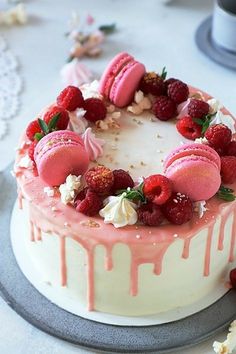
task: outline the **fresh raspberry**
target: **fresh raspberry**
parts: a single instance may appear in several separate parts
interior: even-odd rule
[[[150,226],[156,226],[160,225],[163,221],[164,220],[164,216],[161,210],[160,206],[157,205],[151,202],[150,202],[146,204],[144,204],[138,208],[137,212],[138,216],[138,220],[144,224]]]
[[[227,184],[231,184],[235,182],[236,180],[236,157],[234,156],[225,156],[221,157],[221,173],[222,181]]]
[[[205,137],[208,141],[210,146],[217,149],[218,148],[225,149],[229,144],[231,142],[232,134],[231,130],[225,125],[223,124],[215,124],[217,125],[213,125],[208,128],[205,133]]]
[[[69,116],[68,112],[64,109],[60,107],[56,106],[52,106],[54,107],[49,108],[49,110],[44,114],[43,119],[48,125],[49,123],[54,116],[59,113],[60,115],[56,126],[57,130],[64,130],[67,128],[69,121]]]
[[[230,273],[230,281],[233,288],[236,289],[236,268],[235,268],[231,270]]]
[[[188,85],[179,80],[176,80],[168,85],[167,95],[177,104],[179,104],[187,100],[187,99],[189,95],[189,90]]]
[[[236,156],[236,141],[231,141],[227,146],[226,150],[225,151],[225,155],[232,156]]]
[[[191,100],[188,106],[188,113],[192,118],[196,118],[200,119],[207,115],[209,113],[210,107],[208,103],[204,101],[197,99],[191,99]]]
[[[96,122],[98,120],[102,120],[106,117],[107,111],[106,107],[102,100],[101,100],[97,98],[89,98],[84,101],[84,103],[83,107],[86,111],[86,112],[84,116],[86,119],[92,122]]]
[[[95,192],[100,193],[106,193],[110,191],[112,187],[114,182],[114,178],[113,173],[110,169],[104,166],[98,166],[94,167],[87,171],[85,175],[85,179],[89,188]]]
[[[193,119],[189,116],[185,116],[177,121],[176,127],[179,133],[186,138],[191,140],[195,140],[196,138],[200,138],[202,135],[202,128],[200,125],[193,121]]]
[[[149,93],[155,96],[159,96],[164,94],[165,90],[165,86],[163,78],[156,73],[154,72],[147,72],[143,77],[140,83],[140,90],[146,94],[150,94]]]
[[[134,186],[134,182],[132,178],[129,173],[121,169],[116,169],[118,170],[113,170],[114,182],[112,187],[112,191],[115,192],[118,190],[127,189],[128,187],[132,188]]]
[[[192,219],[193,215],[193,204],[189,197],[180,193],[173,193],[167,202],[163,205],[162,204],[162,209],[163,213],[167,220],[174,224],[176,224],[180,225],[185,223]]]
[[[168,86],[176,81],[180,81],[178,79],[174,78],[170,78],[166,80],[165,79],[164,85],[165,83],[165,88],[167,94]]]
[[[84,99],[83,98],[82,93],[79,88],[78,88],[74,86],[67,86],[64,90],[63,89],[57,98],[57,105],[62,108],[69,111],[74,111],[75,109],[83,106]]]
[[[28,138],[32,141],[34,141],[34,137],[36,133],[40,133],[41,131],[40,124],[39,126],[38,120],[33,120],[35,121],[30,122],[26,130],[26,134]]]
[[[144,179],[143,192],[146,198],[150,201],[157,205],[161,205],[165,203],[169,198],[171,196],[172,188],[171,183],[168,178],[162,175],[158,174],[154,175],[152,175]]]
[[[165,96],[160,96],[158,97],[157,97],[153,105],[152,110],[154,114],[159,120],[166,121],[172,118],[176,115],[176,105],[174,101],[169,98]]]
[[[28,155],[33,162],[34,160],[34,151],[36,146],[38,142],[39,141],[35,140],[31,142],[28,149]]]
[[[101,198],[94,192],[88,189],[85,193],[85,198],[81,200],[80,200],[78,196],[77,197],[75,201],[75,203],[76,211],[80,212],[88,216],[92,216],[96,215],[103,206],[103,204]]]

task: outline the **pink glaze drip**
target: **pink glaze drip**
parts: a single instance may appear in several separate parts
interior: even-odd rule
[[[88,288],[87,295],[88,309],[89,311],[93,311],[94,309],[94,300],[95,296],[94,283],[94,250],[93,248],[88,251],[87,252],[87,263],[88,261],[87,268],[88,268],[87,273],[87,280]]]
[[[19,187],[17,191],[18,195],[18,205],[20,210],[24,209],[23,208],[23,195],[20,188]]]
[[[60,257],[61,275],[61,284],[62,286],[66,286],[67,284],[67,274],[66,257],[66,238],[63,236],[59,236],[60,244]]]
[[[230,249],[229,262],[233,262],[234,260],[235,240],[236,242],[236,210],[234,210],[233,215],[233,220],[231,232],[231,240]]]
[[[223,215],[221,219],[220,228],[219,238],[218,245],[218,250],[223,250],[224,246],[225,229],[225,225],[227,221],[227,219],[226,215]]]
[[[109,247],[106,247],[105,265],[105,269],[108,271],[111,271],[113,268],[112,250],[112,246],[107,246]]]
[[[35,240],[34,225],[32,221],[30,221],[30,239],[33,243]]]
[[[208,276],[210,271],[210,265],[211,249],[214,226],[214,223],[208,227],[208,232],[206,244],[205,258],[204,265],[204,276]]]
[[[36,227],[36,239],[37,241],[41,241],[42,240],[41,229],[40,228],[36,226],[35,229]]]
[[[189,257],[189,253],[190,247],[191,238],[188,238],[184,240],[184,245],[182,254],[182,258],[187,259]]]

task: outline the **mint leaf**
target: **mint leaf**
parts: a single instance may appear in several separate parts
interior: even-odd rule
[[[113,24],[107,25],[101,25],[99,28],[99,30],[106,34],[110,34],[114,32],[115,32],[116,28],[116,24],[114,22]]]
[[[56,129],[57,124],[59,119],[61,115],[61,113],[59,112],[53,116],[49,122],[48,127],[48,128],[50,132]]]
[[[44,135],[43,133],[37,133],[34,135],[34,139],[36,139],[38,141],[42,139]]]
[[[44,133],[45,135],[49,133],[49,129],[45,121],[39,118],[38,121],[38,122],[40,126],[40,127]]]
[[[217,193],[216,194],[217,197],[228,202],[230,202],[236,200],[236,197],[234,193],[234,190],[230,188],[226,187],[225,187],[222,185],[219,189]]]
[[[126,198],[130,200],[139,201],[143,202],[141,203],[146,203],[146,198],[143,193],[143,183],[141,183],[141,184],[136,187],[135,187],[131,189],[131,188],[119,190],[115,193],[118,195],[122,195],[120,194],[126,193],[125,199]]]
[[[167,74],[166,67],[163,67],[161,74],[162,75],[160,75],[163,80],[165,80],[167,76]]]
[[[193,118],[193,121],[199,125],[203,126],[204,122],[204,120],[202,119],[197,118]]]

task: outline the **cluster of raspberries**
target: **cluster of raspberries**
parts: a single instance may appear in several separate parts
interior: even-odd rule
[[[193,204],[189,197],[180,193],[173,193],[171,183],[167,177],[159,174],[155,175],[151,175],[144,180],[143,189],[143,194],[147,202],[141,204],[137,202],[137,212],[139,222],[149,226],[157,226],[161,224],[165,218],[172,223],[180,225],[190,220],[193,216]],[[78,194],[75,201],[76,210],[88,216],[93,216],[99,213],[99,211],[103,206],[103,199],[110,195],[115,195],[117,191],[135,187],[134,186],[134,182],[129,173],[121,169],[113,171],[104,166],[97,166],[92,168],[85,174],[85,178],[87,185],[83,191]]]
[[[147,72],[142,79],[140,85],[140,90],[147,94],[151,94],[156,97],[152,107],[152,110],[154,114],[159,120],[166,121],[176,116],[177,112],[177,105],[187,100],[189,93],[189,89],[187,85],[183,82],[177,79],[172,78],[165,80],[166,73],[159,75],[154,72]]]
[[[84,116],[88,121],[94,122],[98,120],[102,120],[106,117],[107,111],[106,107],[104,103],[101,99],[97,98],[92,98],[84,99],[82,93],[80,89],[74,86],[68,86],[60,93],[56,100],[56,104],[52,106],[44,113],[42,118],[46,125],[46,126],[50,127],[50,123],[55,116],[59,114],[59,118],[55,127],[54,130],[63,130],[67,129],[69,122],[69,112],[76,110],[78,108],[83,108],[86,112]],[[26,130],[26,134],[31,142],[28,152],[30,158],[34,161],[34,150],[36,145],[38,141],[36,138],[37,133],[44,133],[38,119],[30,122]],[[47,132],[51,132],[49,128]]]

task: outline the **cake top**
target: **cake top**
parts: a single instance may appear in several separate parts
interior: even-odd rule
[[[159,75],[153,72],[146,72],[145,66],[126,53],[120,53],[110,63],[102,76],[100,83],[94,82],[79,88],[72,86],[65,88],[58,96],[56,102],[44,110],[27,128],[22,140],[24,146],[19,150],[15,170],[16,176],[29,196],[41,188],[39,195],[42,203],[44,191],[48,194],[48,198],[57,198],[57,202],[64,204],[63,210],[71,212],[72,206],[79,219],[83,221],[85,216],[96,223],[112,224],[116,228],[123,228],[129,225],[149,229],[156,227],[162,230],[167,230],[173,225],[181,225],[190,223],[201,224],[199,220],[210,206],[215,210],[223,204],[235,199],[233,191],[236,180],[236,142],[234,141],[235,125],[234,119],[218,101],[178,80],[173,78],[166,79],[166,69]]]

